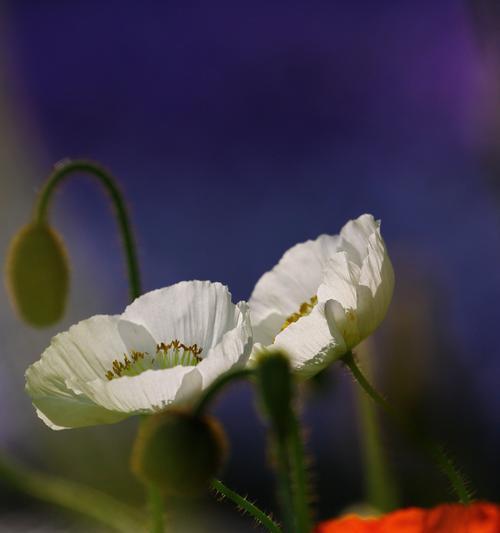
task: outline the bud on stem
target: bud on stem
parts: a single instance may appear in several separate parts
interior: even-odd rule
[[[263,352],[258,358],[255,372],[261,408],[265,416],[270,421],[270,449],[276,471],[278,495],[282,509],[282,513],[286,531],[297,533],[309,533],[312,528],[309,505],[307,474],[305,465],[304,454],[298,419],[293,407],[293,377],[288,357],[281,352]]]
[[[219,470],[226,456],[227,442],[220,424],[212,417],[198,417],[180,410],[169,410],[148,417],[140,427],[132,454],[132,470],[144,483],[154,485],[165,495],[172,496],[195,497],[203,493],[208,487],[211,480]]]
[[[7,253],[6,274],[6,285],[14,306],[22,318],[28,323],[36,327],[48,326],[58,321],[64,313],[69,289],[69,267],[67,255],[62,240],[50,226],[43,222],[32,222],[20,230],[13,240]]]

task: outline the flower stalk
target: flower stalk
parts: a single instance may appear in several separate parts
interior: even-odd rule
[[[307,533],[311,531],[312,525],[311,515],[309,507],[310,496],[309,493],[309,481],[307,478],[307,469],[304,446],[299,421],[295,415],[291,421],[289,444],[289,450],[291,469],[292,492],[294,503],[296,525],[297,531]]]
[[[361,434],[361,445],[364,458],[366,496],[368,503],[376,509],[385,513],[392,511],[398,507],[398,495],[393,476],[388,464],[381,437],[381,429],[378,418],[377,406],[361,388],[356,386],[356,397],[358,405],[360,430]],[[374,355],[371,342],[365,341],[359,348],[358,356],[363,364],[365,376],[369,380],[373,380],[373,374],[370,362]]]
[[[466,483],[462,476],[451,460],[446,454],[441,446],[437,445],[421,434],[419,430],[399,413],[391,404],[376,391],[366,378],[355,361],[352,352],[349,352],[341,359],[348,368],[357,382],[375,403],[381,407],[391,418],[399,428],[408,438],[425,452],[447,478],[460,503],[467,504],[471,503],[472,499]]]
[[[256,523],[265,527],[268,532],[273,533],[282,533],[282,531],[278,524],[267,514],[261,510],[253,503],[228,487],[222,482],[220,480],[214,479],[212,482],[211,487],[214,492],[224,498],[231,500],[241,511],[250,515],[254,519]]]
[[[298,419],[293,407],[293,399],[294,387],[289,360],[282,352],[263,352],[259,357],[256,371],[256,375],[261,406],[263,412],[270,424],[270,447],[275,466],[277,482],[277,490],[286,531],[297,533],[307,533],[311,531],[312,527],[311,515],[309,507],[307,471],[304,458],[304,452]]]
[[[148,498],[148,502],[150,517],[150,533],[164,533],[165,529],[165,521],[164,504],[162,496],[158,488],[153,484],[149,484],[147,488]]]
[[[141,294],[141,286],[139,265],[136,246],[125,201],[116,181],[108,171],[96,163],[84,160],[65,160],[56,166],[54,171],[49,177],[39,194],[34,210],[34,218],[39,223],[46,223],[48,218],[48,212],[54,193],[59,185],[66,179],[75,174],[82,173],[89,174],[97,179],[109,194],[115,211],[123,243],[128,274],[130,297],[132,301]]]
[[[14,463],[3,456],[0,459],[0,477],[8,481],[10,485],[26,494],[38,499],[75,512],[92,519],[116,531],[127,533],[131,531],[142,531],[145,518],[140,512],[116,500],[110,496],[97,490],[69,481],[34,471]]]
[[[253,375],[253,370],[248,368],[240,368],[242,369],[233,370],[225,373],[220,376],[203,392],[193,409],[193,416],[202,416],[220,391],[232,382],[241,380],[248,379]]]

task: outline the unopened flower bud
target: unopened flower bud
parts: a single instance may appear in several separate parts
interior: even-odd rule
[[[34,326],[39,327],[48,326],[58,321],[64,313],[69,287],[69,269],[66,251],[61,239],[47,224],[39,222],[32,222],[20,230],[13,240],[8,251],[6,267],[6,284],[14,306],[25,321]]]
[[[208,487],[210,480],[218,473],[226,454],[227,442],[221,426],[216,420],[210,417],[196,417],[187,412],[176,410],[170,410],[151,416],[141,425],[132,454],[132,470],[143,482],[155,485],[166,495],[171,495],[192,497],[202,494]]]
[[[292,399],[293,388],[291,370],[289,360],[287,356],[281,352],[273,351],[260,354],[257,361],[256,376],[260,392],[261,405],[265,415],[270,421],[277,432],[281,435],[285,435],[289,428],[291,412],[290,407]]]

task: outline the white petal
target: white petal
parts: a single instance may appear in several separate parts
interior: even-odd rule
[[[147,413],[159,411],[174,403],[179,404],[187,401],[201,391],[202,380],[200,374],[195,367],[177,366],[172,368],[159,370],[148,370],[136,376],[125,376],[109,381],[95,380],[83,386],[83,392],[96,403],[109,410],[122,412],[130,414]]]
[[[179,282],[172,286],[150,292],[140,297],[127,307],[121,318],[144,326],[151,334],[157,343],[163,342],[167,343],[176,339],[188,345],[196,344],[202,348],[205,353],[219,342],[226,331],[232,329],[236,326],[239,313],[231,300],[231,295],[226,286],[219,283],[213,283],[206,281]]]
[[[348,348],[352,348],[376,329],[385,316],[392,297],[394,282],[394,275],[391,263],[378,227],[366,240],[361,267],[349,260],[354,255],[347,252],[339,252],[330,262],[325,270],[324,281],[318,292],[319,301],[326,302],[326,315],[331,326],[335,326],[342,333]],[[361,240],[357,240],[357,245],[361,250]]]
[[[335,328],[330,327],[325,316],[324,304],[318,303],[308,315],[291,324],[278,334],[272,347],[284,350],[290,358],[293,367],[304,377],[308,377],[316,373],[346,352],[346,347],[342,337]]]
[[[380,225],[380,221],[376,221],[372,215],[368,214],[364,214],[354,220],[351,220],[345,224],[340,233],[340,239],[339,248],[347,252],[350,261],[355,262],[360,268],[368,252],[367,247],[369,237],[379,229]]]
[[[252,347],[252,331],[251,327],[248,307],[246,303],[240,302],[237,307],[241,314],[240,315],[237,327],[227,332],[223,337],[220,343],[210,350],[203,359],[196,367],[202,376],[203,384],[203,388],[205,388],[220,375],[227,371],[237,367],[243,366],[247,363]]]
[[[118,316],[97,315],[72,326],[69,330],[54,337],[49,348],[45,350],[41,358],[35,365],[47,365],[52,368],[54,375],[86,381],[97,378],[103,378],[110,367],[114,359],[121,357],[127,349],[118,331],[117,325],[119,320]]]
[[[121,318],[117,324],[118,331],[126,348],[126,353],[129,354],[134,351],[151,354],[155,354],[156,352],[157,343],[149,331],[142,325]]]
[[[121,413],[116,413],[103,408],[90,401],[88,398],[69,389],[61,379],[52,373],[50,365],[41,365],[37,362],[26,371],[26,389],[31,398],[39,416],[51,429],[60,429],[118,422],[126,416]]]
[[[105,375],[111,368],[113,359],[121,359],[124,353],[128,353],[133,349],[144,351],[151,343],[152,337],[143,327],[121,320],[116,316],[99,315],[81,322],[53,338],[50,345],[43,353],[41,359],[29,367],[26,373],[26,388],[43,421],[53,428],[79,427],[107,423],[113,423],[123,419],[126,415],[111,410],[94,402],[84,392],[87,381],[98,381],[107,382]]]
[[[339,252],[331,258],[324,270],[323,281],[318,290],[318,298],[320,302],[326,302],[327,300],[334,299],[338,302],[345,308],[357,309],[357,293],[356,289],[359,284],[360,272],[360,268],[354,263],[348,260],[347,252]]]
[[[362,322],[361,328],[365,337],[375,330],[385,317],[392,298],[394,286],[394,271],[379,229],[369,237],[368,252],[363,262],[360,275],[360,285],[369,289],[365,292],[360,292],[359,296],[360,318]],[[364,303],[363,300],[368,300],[368,303]]]
[[[267,345],[272,344],[277,334],[281,329],[287,317],[279,313],[275,312],[265,316],[263,320],[257,323],[253,323],[253,338],[258,341],[259,344]]]
[[[260,342],[266,342],[265,338],[260,338],[259,326],[262,322],[272,320],[279,325],[274,332],[275,335],[286,318],[296,311],[302,303],[309,301],[311,297],[315,296],[322,279],[322,271],[325,263],[337,250],[339,241],[338,236],[322,235],[315,240],[310,240],[296,245],[288,250],[273,269],[262,276],[256,285],[249,301],[252,317],[252,321],[256,330],[255,339]],[[268,332],[263,332],[263,337],[268,336]]]

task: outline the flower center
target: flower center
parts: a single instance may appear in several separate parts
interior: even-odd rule
[[[288,327],[291,324],[297,321],[302,317],[309,315],[314,307],[317,303],[319,298],[315,295],[310,298],[310,300],[301,304],[298,311],[288,316],[281,327],[280,331],[282,331]]]
[[[135,376],[147,370],[154,369],[152,370],[166,369],[178,366],[196,366],[201,360],[200,355],[203,349],[196,344],[189,346],[184,344],[177,340],[174,340],[167,344],[161,343],[156,346],[156,351],[154,355],[147,352],[132,351],[129,355],[125,353],[122,360],[115,359],[112,364],[112,368],[105,373],[106,378],[110,380],[124,376]]]

